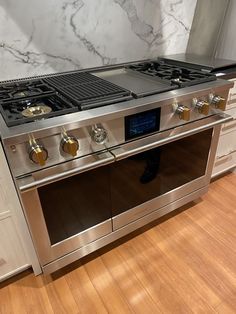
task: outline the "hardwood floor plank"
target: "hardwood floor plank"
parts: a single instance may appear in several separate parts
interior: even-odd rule
[[[8,287],[5,287],[1,289],[0,296],[0,314],[10,314],[14,313],[13,307],[13,303],[10,297],[10,292]]]
[[[132,272],[125,260],[119,253],[117,249],[115,249],[102,256],[102,259],[106,267],[117,284],[123,293],[128,302],[131,306],[134,309],[135,313],[150,313],[161,312],[161,310],[149,294],[145,287],[138,279],[136,273]],[[129,276],[126,276],[128,272]]]
[[[226,300],[220,303],[216,308],[216,312],[220,314],[235,314],[236,312],[236,297],[232,298],[234,299],[231,298],[229,303],[229,300]]]
[[[125,248],[120,248],[119,253],[123,255],[127,262],[127,263],[131,263],[132,267],[140,280],[154,300],[158,301],[158,305],[162,313],[193,313],[192,309],[188,305],[185,301],[183,296],[180,295],[174,288],[171,281],[166,280],[166,275],[162,272],[168,272],[169,270],[164,261],[162,256],[160,259],[155,253],[152,248],[147,245],[147,242],[143,246],[141,242],[143,241],[142,236],[135,238],[135,239],[124,244]],[[153,262],[155,259],[155,263]]]
[[[161,251],[163,255],[165,254],[168,264],[170,264],[175,275],[183,279],[186,283],[189,291],[193,290],[193,293],[198,295],[205,303],[207,308],[208,304],[209,306],[214,307],[214,305],[218,305],[221,300],[213,290],[209,287],[208,282],[205,281],[198,272],[197,272],[187,263],[186,258],[180,255],[176,250],[176,245],[174,244],[170,246],[165,242],[165,238],[160,230],[157,234],[154,230],[150,230],[147,235],[146,235],[153,246]],[[155,244],[156,238],[161,239],[162,243],[157,246]]]
[[[197,237],[201,238],[201,232],[195,234],[193,226],[191,226],[191,233],[189,237],[187,225],[184,227],[177,223],[181,216],[176,216],[172,223],[167,226],[164,224],[160,225],[160,229],[157,235],[158,236],[168,237],[172,245],[167,248],[170,252],[174,246],[174,252],[173,260],[180,258],[186,263],[186,269],[190,268],[202,278],[209,287],[220,299],[224,299],[227,295],[230,296],[236,291],[235,272],[229,272],[224,266],[224,264],[220,263],[217,258],[215,258],[212,251],[204,248],[203,240],[196,241]]]
[[[80,312],[77,304],[66,281],[65,276],[62,277],[55,280],[52,280],[48,277],[43,278],[44,283],[46,291],[50,300],[51,305],[54,313],[62,314],[67,313],[75,314]],[[40,312],[43,313],[45,312]]]
[[[67,273],[65,277],[72,294],[79,308],[79,312],[84,313],[99,313],[104,314],[108,312],[101,298],[94,287],[84,267],[82,266]]]
[[[91,281],[107,308],[109,313],[133,313],[133,311],[119,287],[113,279],[100,257],[99,257],[94,260],[87,262],[84,266],[87,273]]]

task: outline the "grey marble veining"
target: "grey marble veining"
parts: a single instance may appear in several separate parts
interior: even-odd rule
[[[190,31],[197,0],[58,0],[0,0],[0,56],[1,60],[0,69],[0,80],[64,71],[130,61],[155,57],[159,55],[185,52]]]

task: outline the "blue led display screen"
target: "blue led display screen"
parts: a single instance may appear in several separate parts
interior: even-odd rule
[[[131,139],[145,135],[158,131],[160,126],[160,108],[156,108],[156,109],[136,114],[125,117],[125,139],[127,140]]]

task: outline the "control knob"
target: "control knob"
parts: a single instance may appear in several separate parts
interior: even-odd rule
[[[208,115],[209,113],[210,106],[208,102],[204,100],[200,100],[194,99],[193,102],[199,113],[204,115]]]
[[[189,121],[190,119],[190,109],[186,106],[178,104],[176,109],[175,112],[180,116],[178,117],[182,120]]]
[[[79,143],[77,139],[73,136],[69,135],[65,132],[64,131],[62,135],[61,146],[62,150],[66,153],[72,156],[73,157],[75,157],[79,148]]]
[[[106,129],[101,126],[95,125],[92,127],[91,136],[92,139],[95,143],[103,145],[107,140],[108,138],[108,135]]]
[[[210,94],[209,97],[210,103],[214,105],[215,107],[216,108],[221,110],[225,110],[226,106],[226,102],[225,99],[218,95]]]
[[[44,166],[48,157],[48,151],[42,146],[44,145],[39,144],[35,139],[31,139],[30,141],[29,154],[29,158],[35,163],[41,165],[39,166]]]

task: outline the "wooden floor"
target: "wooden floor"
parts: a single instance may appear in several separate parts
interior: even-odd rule
[[[210,184],[210,192],[200,200],[185,207],[164,219],[146,227],[126,238],[67,267],[51,276],[41,276],[35,277],[30,270],[0,285],[0,313],[33,313],[71,313],[161,313],[236,313],[236,174],[229,174]]]

